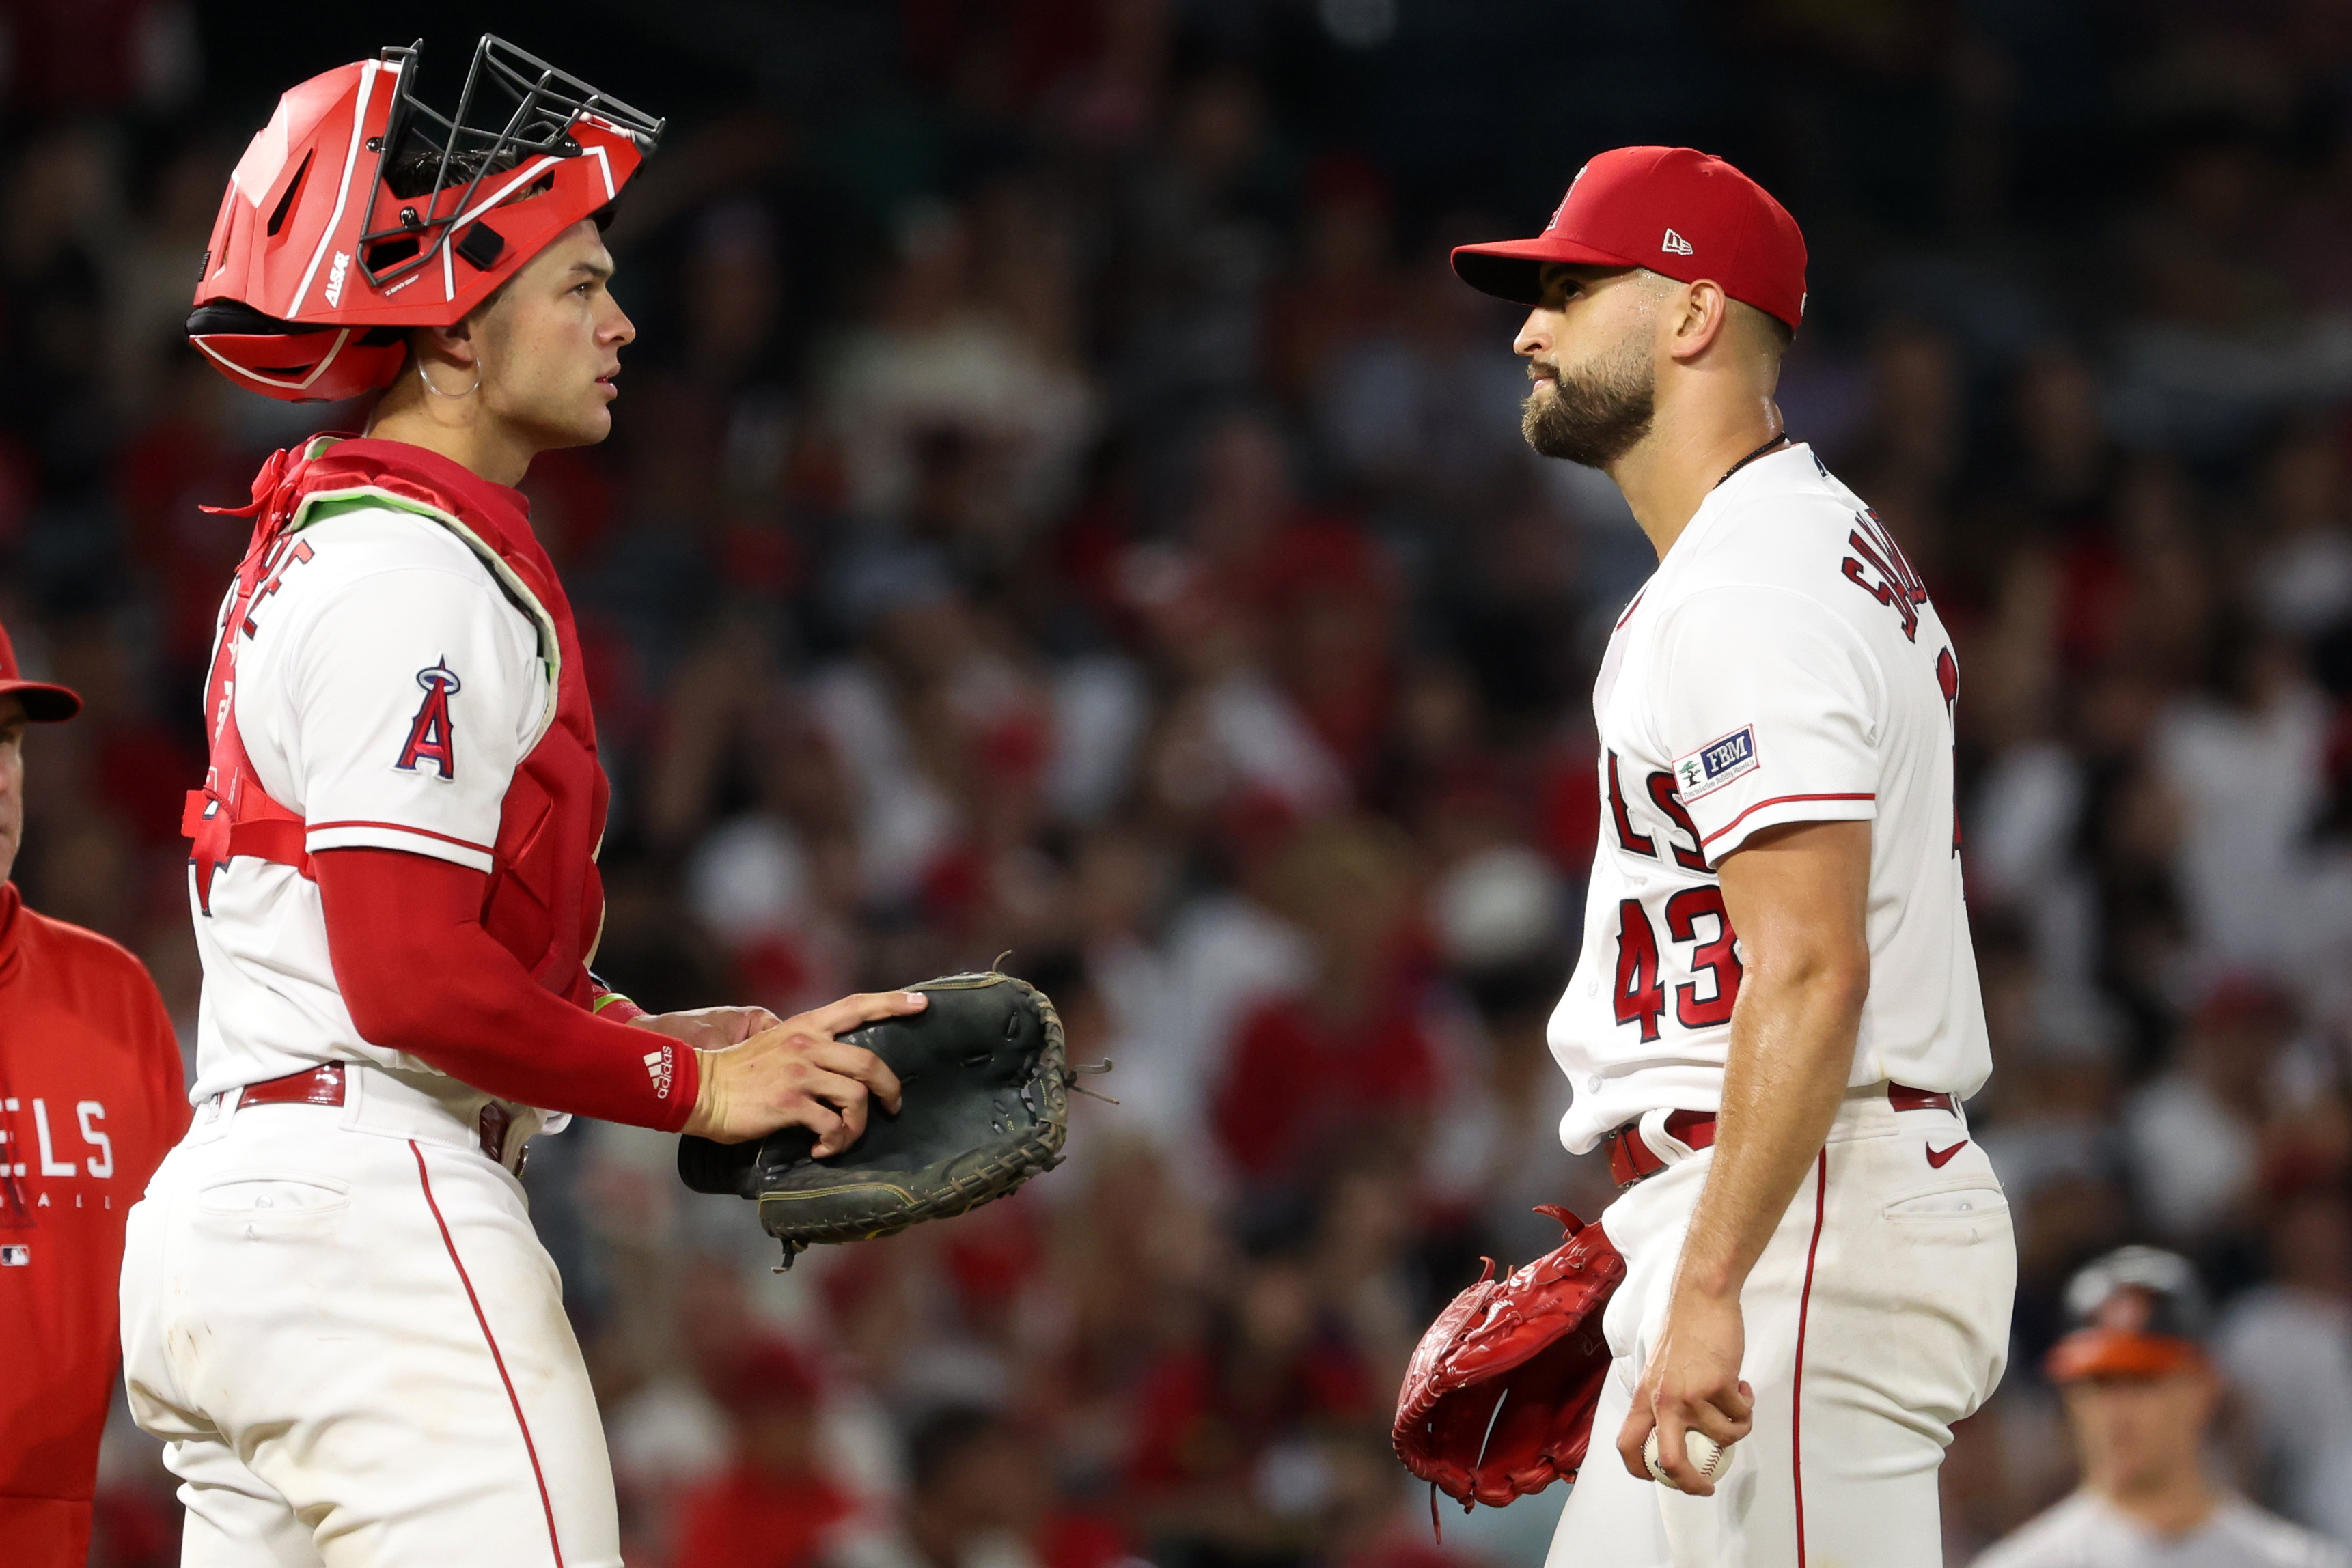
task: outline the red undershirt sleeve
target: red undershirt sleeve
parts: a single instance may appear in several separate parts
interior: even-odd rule
[[[665,1131],[680,1131],[695,1104],[699,1082],[696,1053],[684,1044],[614,1018],[625,998],[597,1014],[546,991],[479,924],[488,874],[451,861],[378,847],[317,852],[312,862],[323,904],[332,967],[354,1026],[368,1043],[405,1051],[477,1089],[526,1104]]]

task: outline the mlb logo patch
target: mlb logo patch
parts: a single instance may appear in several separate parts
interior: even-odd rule
[[[29,1267],[30,1258],[29,1246],[21,1244],[0,1245],[0,1267]]]
[[[1673,768],[1677,791],[1685,803],[1696,800],[1756,769],[1760,765],[1752,725],[1744,727],[1675,760]]]

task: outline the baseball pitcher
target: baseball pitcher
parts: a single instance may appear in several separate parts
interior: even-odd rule
[[[1941,1561],[1937,1474],[1951,1427],[1988,1396],[2003,1370],[2015,1269],[2008,1206],[1961,1108],[1990,1067],[1965,911],[1954,807],[1953,715],[1959,678],[1949,637],[1890,529],[1781,425],[1773,397],[1780,358],[1804,316],[1806,247],[1790,214],[1736,168],[1689,149],[1637,146],[1591,159],[1538,238],[1461,247],[1453,263],[1466,283],[1531,308],[1515,342],[1533,381],[1523,427],[1536,451],[1607,471],[1659,555],[1658,570],[1618,618],[1595,684],[1601,824],[1580,959],[1549,1033],[1575,1094],[1561,1134],[1572,1152],[1605,1147],[1622,1195],[1559,1252],[1465,1299],[1424,1342],[1400,1409],[1399,1451],[1456,1498],[1500,1502],[1580,1471],[1549,1555],[1552,1565],[1926,1568]]]

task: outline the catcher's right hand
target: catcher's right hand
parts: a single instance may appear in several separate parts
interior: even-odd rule
[[[782,1024],[724,1050],[697,1051],[700,1075],[696,1105],[683,1131],[719,1143],[735,1144],[761,1138],[784,1126],[801,1126],[815,1135],[818,1156],[836,1153],[858,1140],[866,1127],[869,1097],[894,1113],[900,1106],[900,1081],[874,1052],[835,1037],[867,1024],[923,1010],[929,1000],[919,992],[894,991],[854,995],[785,1020]]]

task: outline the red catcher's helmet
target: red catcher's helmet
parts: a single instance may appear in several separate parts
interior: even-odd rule
[[[442,116],[413,96],[422,43],[320,74],[287,92],[233,172],[210,240],[187,329],[193,343],[236,384],[283,401],[335,401],[388,384],[404,361],[404,328],[454,325],[570,225],[592,217],[600,221],[658,139],[664,124],[488,34],[479,40],[455,115]]]

